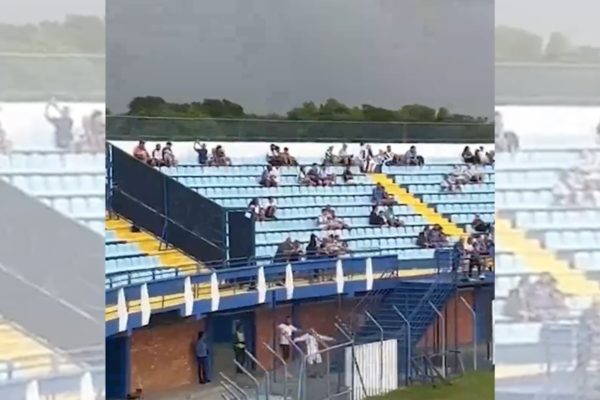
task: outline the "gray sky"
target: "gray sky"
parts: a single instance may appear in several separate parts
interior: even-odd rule
[[[211,98],[226,98],[240,103],[250,112],[284,112],[306,100],[323,101],[330,96],[351,105],[369,104],[392,108],[411,103],[445,106],[456,112],[490,116],[493,111],[494,88],[493,41],[494,12],[492,0],[228,0],[213,1],[178,0],[174,8],[172,0],[107,0],[107,103],[112,112],[124,112],[128,103],[134,96],[159,95],[170,101],[181,102]]]
[[[508,25],[523,28],[547,37],[552,31],[560,31],[569,36],[576,45],[585,45],[600,46],[600,25],[598,25],[598,17],[600,13],[600,1],[594,0],[495,0],[495,9],[496,25]]]
[[[18,24],[35,23],[46,20],[57,21],[63,20],[66,14],[93,15],[104,16],[105,10],[105,0],[53,0],[49,1],[45,0],[0,0],[0,23]]]

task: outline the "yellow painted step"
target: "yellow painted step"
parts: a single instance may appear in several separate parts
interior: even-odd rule
[[[26,378],[43,376],[53,372],[53,357],[60,361],[60,371],[66,372],[79,370],[76,366],[68,362],[66,356],[62,356],[58,350],[52,349],[50,345],[26,332],[14,322],[3,319],[0,315],[0,361],[13,361],[15,372],[14,378]],[[0,375],[5,372],[1,367],[0,369]]]
[[[526,267],[532,269],[532,272],[545,273],[549,273],[557,280],[559,290],[564,293],[575,296],[583,296],[587,297],[600,295],[600,287],[599,283],[588,279],[581,270],[571,268],[566,261],[558,259],[555,253],[548,249],[544,248],[538,240],[529,238],[526,236],[525,232],[512,226],[508,220],[496,216],[496,237],[501,243],[502,250],[514,253],[516,257],[520,259]]]
[[[197,261],[176,249],[163,250],[159,250],[160,241],[149,233],[143,231],[137,232],[131,232],[131,223],[123,219],[111,219],[106,221],[106,230],[110,230],[114,232],[117,238],[124,241],[135,243],[140,247],[141,251],[159,257],[161,265],[169,267],[188,267],[189,271],[184,270],[181,272],[187,272],[191,273],[196,272]]]
[[[439,224],[443,229],[444,233],[449,236],[456,237],[460,237],[466,234],[463,229],[440,214],[423,202],[417,197],[412,194],[406,189],[398,185],[385,174],[369,174],[372,181],[380,184],[385,188],[386,192],[394,196],[399,203],[410,206],[415,212],[423,216],[429,226]]]

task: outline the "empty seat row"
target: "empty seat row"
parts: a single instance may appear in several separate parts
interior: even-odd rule
[[[176,167],[160,168],[164,173],[171,176],[192,177],[258,177],[263,171],[266,166],[239,165],[216,167],[206,167],[195,165],[180,165]],[[299,171],[299,167],[280,167],[279,172],[282,177],[296,177]],[[337,166],[328,167],[329,172],[337,175],[341,175],[345,167]],[[351,171],[357,176],[362,175],[358,167],[351,167]]]
[[[446,193],[442,188],[440,184],[436,184],[434,185],[409,185],[408,188],[409,191],[416,194],[429,194]],[[484,183],[480,184],[471,184],[463,185],[461,189],[461,193],[493,193],[495,189],[494,188],[494,184],[488,183]]]
[[[278,205],[282,207],[297,206],[295,207],[308,206],[320,206],[321,208],[327,205],[335,206],[342,205],[349,205],[353,204],[358,205],[362,205],[371,204],[371,196],[345,196],[342,195],[338,196],[307,196],[285,197],[278,198],[275,196]],[[232,208],[246,208],[250,201],[256,196],[248,196],[235,199],[212,198],[218,203],[225,207]],[[265,195],[260,197],[263,198],[269,197],[269,195]]]
[[[534,207],[537,208],[544,208],[551,204],[553,200],[552,192],[549,190],[509,190],[511,191],[498,190],[496,193],[496,203],[499,208],[522,209],[526,209]]]
[[[105,190],[105,178],[104,174],[82,174],[73,175],[66,174],[62,175],[52,175],[48,176],[40,175],[14,175],[9,178],[9,182],[27,193],[35,196],[40,195],[48,196],[70,194],[70,195],[83,194],[104,194]]]
[[[75,196],[71,197],[41,197],[40,201],[60,212],[75,219],[86,218],[104,218],[105,212],[105,201],[103,196],[92,196],[86,197]]]
[[[590,249],[597,248],[600,250],[600,230],[594,231],[589,230],[571,231],[568,230],[564,231],[556,231],[551,231],[545,232],[545,245],[550,248],[558,250]]]
[[[9,155],[0,155],[0,173],[21,173],[29,171],[42,173],[59,172],[63,171],[68,172],[96,172],[104,174],[105,166],[105,157],[104,153],[93,154],[87,153],[75,154],[77,153],[36,153],[14,152]]]
[[[495,198],[494,193],[448,193],[444,194],[426,194],[422,196],[424,202],[431,204],[436,204],[469,203],[493,203]]]
[[[600,247],[599,251],[595,251],[577,252],[574,256],[574,260],[576,267],[580,268],[584,270],[593,271],[600,271]]]
[[[119,243],[115,244],[105,245],[105,257],[108,258],[128,257],[135,256],[139,256],[143,255],[142,251],[139,248],[137,244],[133,243]]]
[[[489,213],[495,211],[495,205],[492,201],[487,203],[452,204],[439,204],[436,208],[439,213],[447,214],[454,213]]]
[[[412,174],[406,174],[402,175],[394,175],[394,181],[398,184],[406,185],[407,184],[440,184],[444,179],[446,175],[436,174],[422,174],[418,175]],[[495,174],[485,174],[483,180],[485,182],[495,182]]]
[[[141,268],[155,268],[160,266],[160,262],[159,257],[155,256],[141,256],[139,257],[133,257],[110,259],[106,260],[106,273],[114,272],[125,271],[132,269]]]
[[[504,186],[512,184],[542,184],[552,186],[558,178],[557,172],[553,171],[548,171],[525,170],[521,171],[508,171],[498,174],[496,181],[497,186],[503,185]]]
[[[373,185],[337,185],[329,187],[303,187],[299,186],[265,187],[250,187],[242,188],[238,187],[208,188],[204,187],[194,189],[199,193],[211,198],[263,197],[314,195],[326,196],[327,195],[345,195],[350,194],[354,195],[365,194],[371,194],[373,189]]]
[[[177,273],[176,269],[164,268],[149,270],[144,270],[144,267],[136,267],[121,271],[112,271],[112,274],[106,278],[106,289],[118,286],[122,286],[130,284],[139,284],[157,279],[166,279],[175,277]],[[141,268],[141,272],[137,270]],[[115,273],[117,272],[123,272],[121,273]]]
[[[519,165],[522,167],[525,165],[537,167],[548,164],[554,166],[565,164],[574,163],[581,159],[582,153],[580,150],[558,150],[546,151],[522,151],[513,154],[503,153],[498,153],[497,158],[499,169],[512,165]],[[597,150],[594,151],[598,154]]]
[[[260,187],[260,178],[256,177],[222,177],[175,177],[174,179],[186,186],[191,187],[204,187],[208,188],[213,187],[230,187],[234,186],[241,187]],[[296,176],[283,176],[279,182],[279,186],[299,186],[300,192],[305,192],[310,191],[313,187],[300,186],[298,184],[298,180]],[[366,175],[359,175],[346,185],[367,184],[373,184]],[[345,184],[340,177],[336,182],[338,184]]]
[[[536,229],[543,228],[600,228],[600,211],[588,210],[556,210],[554,211],[520,211],[516,213],[516,222],[519,227],[524,228]]]
[[[472,214],[452,214],[451,217],[452,222],[453,222],[457,224],[470,224],[473,220],[475,216],[475,214],[470,213]],[[490,214],[484,213],[485,214],[480,214],[480,217],[486,222],[490,222],[490,223],[494,221],[494,214]]]

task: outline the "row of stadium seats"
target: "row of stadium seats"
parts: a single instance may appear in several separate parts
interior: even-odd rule
[[[70,153],[48,152],[38,152],[34,153],[26,152],[12,152],[10,155],[4,155],[0,154],[0,172],[11,174],[22,174],[26,173],[41,174],[51,174],[69,171],[73,173],[99,173],[104,175],[105,165],[105,157],[104,153],[90,154],[92,153]]]
[[[516,212],[515,220],[519,226],[525,226],[531,229],[550,229],[558,226],[570,229],[600,228],[600,211],[580,209],[572,210],[533,211],[520,211]]]
[[[105,177],[102,172],[97,174],[85,174],[77,175],[73,174],[69,175],[65,174],[45,175],[15,175],[4,177],[8,182],[26,192],[35,196],[40,195],[48,196],[73,195],[103,195],[105,191]]]
[[[231,177],[227,176],[193,177],[180,177],[174,176],[175,179],[186,186],[194,188],[199,187],[229,187],[233,186],[240,187],[254,187],[259,180],[260,179],[255,176],[242,177],[238,176]],[[282,176],[279,183],[279,186],[287,186],[296,185],[298,182],[297,176],[291,176]],[[370,183],[366,176],[357,175],[351,182],[351,185],[366,184]],[[311,187],[300,187],[301,191],[315,189]],[[338,178],[335,182],[342,183],[342,179]]]

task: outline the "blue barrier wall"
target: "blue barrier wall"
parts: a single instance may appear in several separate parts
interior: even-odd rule
[[[236,264],[243,265],[251,265],[255,254],[255,223],[253,219],[247,217],[245,211],[231,211],[227,213],[229,248],[228,260],[236,260]]]
[[[225,210],[217,204],[195,192],[158,171],[140,162],[121,150],[113,146],[109,146],[110,157],[111,195],[108,200],[110,209],[134,222],[138,226],[165,240],[169,243],[200,260],[205,262],[225,259],[226,253]]]

